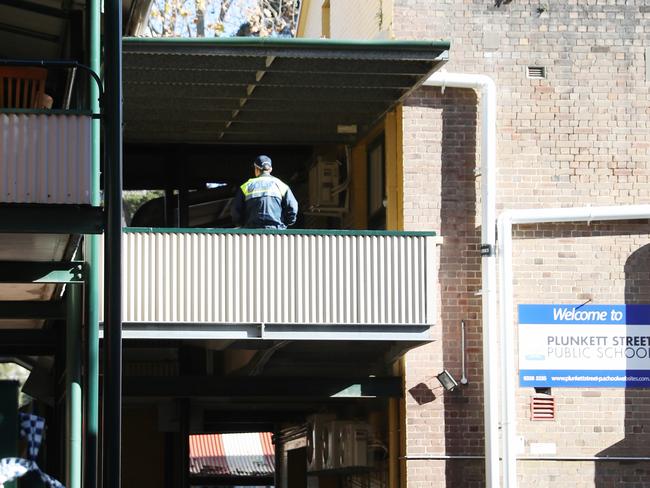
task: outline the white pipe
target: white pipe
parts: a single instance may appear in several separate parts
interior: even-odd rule
[[[650,219],[650,205],[623,206],[534,209],[510,210],[502,212],[498,219],[500,268],[501,326],[502,345],[501,349],[502,365],[502,380],[503,430],[504,450],[503,454],[504,466],[504,487],[517,488],[516,418],[515,343],[514,339],[512,249],[512,225],[517,224],[575,222]]]
[[[482,320],[483,342],[483,379],[484,403],[486,488],[495,488],[499,486],[499,449],[498,388],[498,355],[496,301],[496,257],[495,253],[496,241],[496,87],[494,81],[486,75],[448,73],[439,71],[430,76],[423,84],[427,86],[448,87],[479,90],[480,96],[481,126],[481,162],[482,216],[481,231],[482,257]]]

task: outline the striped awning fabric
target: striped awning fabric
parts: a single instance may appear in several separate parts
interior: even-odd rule
[[[267,476],[274,474],[274,449],[271,438],[272,433],[266,432],[258,433],[204,434],[190,436],[190,474],[206,476]]]

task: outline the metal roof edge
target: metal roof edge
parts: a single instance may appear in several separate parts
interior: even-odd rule
[[[451,41],[441,40],[342,40],[306,38],[244,37],[194,38],[165,38],[125,37],[122,42],[128,46],[146,45],[155,46],[202,46],[206,47],[213,46],[240,48],[258,48],[262,47],[277,48],[292,48],[329,49],[333,48],[345,50],[367,50],[388,49],[411,50],[434,49],[440,51],[450,50]]]
[[[342,230],[300,229],[286,229],[282,230],[270,229],[235,229],[231,228],[227,229],[209,228],[163,228],[141,227],[127,227],[123,229],[123,233],[195,233],[218,234],[278,234],[301,235],[355,236],[388,236],[411,237],[434,237],[438,234],[434,231],[394,231],[372,230]]]

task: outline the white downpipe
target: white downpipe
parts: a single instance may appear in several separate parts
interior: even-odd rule
[[[516,417],[515,345],[514,334],[513,301],[512,242],[512,226],[518,224],[603,221],[620,220],[650,219],[650,205],[534,209],[510,210],[502,212],[498,218],[500,269],[500,295],[501,329],[502,345],[501,350],[502,372],[503,437],[504,441],[503,464],[504,487],[509,488],[517,488]]]
[[[482,291],[483,367],[486,488],[499,488],[499,450],[498,385],[498,356],[496,298],[497,281],[495,248],[496,244],[496,86],[493,80],[485,75],[448,73],[443,71],[434,73],[423,84],[427,86],[446,87],[472,89],[480,92],[481,129],[481,178],[482,201],[481,244],[487,250],[482,255]]]

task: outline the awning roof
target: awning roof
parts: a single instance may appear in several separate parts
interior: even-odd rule
[[[298,144],[303,143],[349,143],[369,130],[378,120],[446,61],[449,43],[445,41],[337,41],[325,39],[229,38],[203,39],[168,39],[128,38],[123,40],[125,142],[258,143]]]
[[[254,433],[206,434],[189,435],[190,469],[190,475],[219,476],[266,476],[273,475],[275,470],[274,449],[271,432],[258,432]]]

